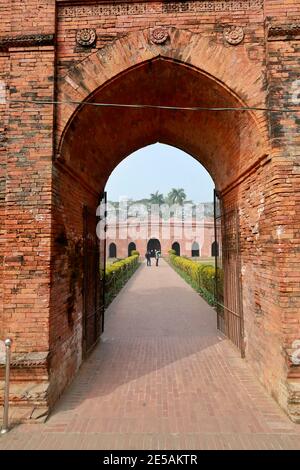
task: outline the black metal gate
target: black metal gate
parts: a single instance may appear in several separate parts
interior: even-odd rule
[[[106,215],[106,193],[104,193],[100,203],[100,207],[104,204],[105,208],[100,210],[101,215],[97,216],[95,211],[93,211],[86,206],[83,209],[83,225],[84,229],[83,240],[83,258],[84,268],[83,291],[83,349],[85,357],[91,351],[98,341],[100,336],[104,329],[104,309],[105,301],[104,297],[105,287],[105,270],[106,248],[106,239],[105,235],[99,239],[97,232],[97,225],[101,222],[105,227]]]
[[[99,230],[97,230],[98,237],[99,241],[100,255],[99,265],[100,269],[100,275],[101,297],[101,303],[102,319],[101,328],[102,332],[104,331],[105,309],[105,281],[106,259],[106,243],[107,221],[107,193],[103,191],[101,198],[100,204],[98,210],[99,210],[98,214],[100,222],[98,225]]]
[[[237,208],[233,208],[225,211],[219,193],[215,190],[214,195],[215,244],[214,242],[215,267],[216,271],[215,280],[215,294],[217,314],[217,327],[221,331],[240,349],[242,357],[244,357],[244,331],[243,316],[242,295],[241,272],[240,244],[239,227],[239,217]]]

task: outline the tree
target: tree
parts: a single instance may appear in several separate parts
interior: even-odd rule
[[[154,204],[161,205],[165,203],[163,194],[159,193],[159,191],[154,192],[156,193],[151,193],[150,196],[150,201],[149,199],[150,204]]]
[[[186,200],[186,194],[183,188],[172,188],[168,195],[168,200],[170,204],[176,204],[183,205],[183,204]]]

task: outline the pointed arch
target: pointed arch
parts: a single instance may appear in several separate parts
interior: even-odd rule
[[[200,256],[199,243],[195,241],[192,244],[191,252],[191,256],[194,257],[198,257]]]
[[[180,244],[178,242],[174,242],[172,245],[172,248],[175,252],[177,256],[180,256]]]
[[[58,87],[58,100],[64,102],[64,106],[59,106],[57,112],[57,140],[59,144],[58,153],[62,152],[62,156],[66,158],[62,151],[62,144],[64,136],[68,130],[77,114],[81,111],[83,105],[68,104],[72,100],[79,103],[96,100],[96,95],[102,87],[110,84],[119,78],[122,74],[127,73],[133,69],[155,59],[168,60],[197,71],[223,88],[225,92],[229,94],[235,102],[235,106],[261,106],[265,101],[265,94],[260,65],[250,60],[244,47],[228,48],[221,44],[212,43],[209,39],[191,31],[174,28],[169,28],[170,41],[163,45],[152,44],[148,39],[148,31],[136,31],[117,39],[108,45],[91,54],[82,61],[71,68],[60,81]],[[256,151],[258,157],[268,153],[268,136],[266,119],[263,112],[251,112],[251,117],[259,134]]]
[[[116,258],[117,256],[117,246],[113,241],[111,244],[110,242],[109,249],[109,258]]]
[[[130,242],[128,245],[128,256],[131,256],[131,252],[134,250],[136,250],[136,244],[134,242]]]

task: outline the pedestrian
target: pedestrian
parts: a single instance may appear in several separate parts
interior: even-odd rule
[[[157,250],[155,252],[156,266],[158,266],[160,256],[160,252],[161,251]]]
[[[147,266],[151,266],[151,260],[149,251],[147,251],[145,255],[147,262]]]

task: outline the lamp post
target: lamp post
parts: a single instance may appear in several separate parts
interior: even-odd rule
[[[10,370],[10,366],[11,346],[12,342],[10,339],[6,339],[4,344],[5,344],[6,359],[5,374],[4,400],[3,424],[0,433],[2,435],[7,433],[9,429],[9,392]]]

